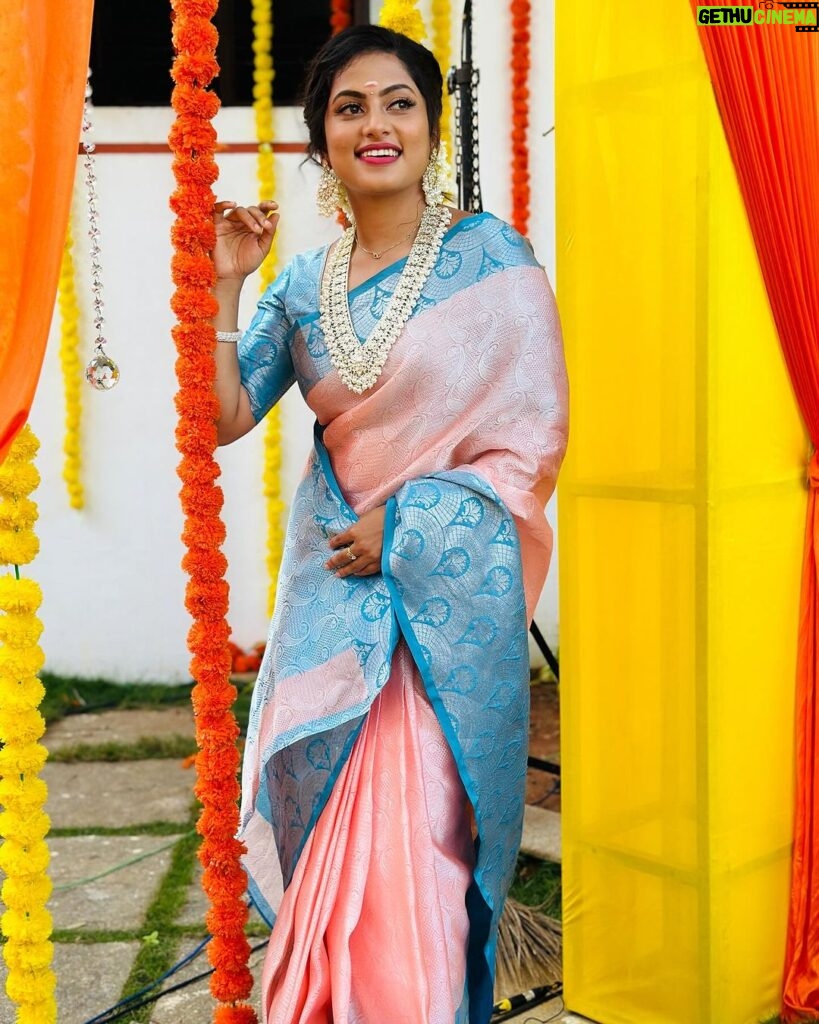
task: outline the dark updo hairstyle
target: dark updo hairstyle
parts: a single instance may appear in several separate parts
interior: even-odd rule
[[[403,35],[382,27],[373,25],[362,25],[348,28],[331,37],[317,53],[308,68],[303,92],[304,118],[309,134],[308,157],[319,164],[326,153],[326,142],[324,122],[333,82],[337,74],[357,58],[367,53],[382,53],[393,54],[402,62],[424,100],[431,138],[438,140],[442,106],[443,83],[441,71],[433,54],[422,45]]]

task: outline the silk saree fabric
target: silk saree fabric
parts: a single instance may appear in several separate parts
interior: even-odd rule
[[[491,1014],[495,949],[500,912],[513,873],[522,825],[528,730],[528,625],[545,578],[553,540],[543,512],[565,450],[567,392],[558,319],[550,287],[529,246],[510,226],[486,213],[462,219],[448,230],[433,271],[374,388],[359,397],[345,388],[330,362],[319,321],[318,294],[326,247],[296,257],[266,293],[238,351],[242,378],[258,421],[296,380],[316,418],[315,445],[292,505],[276,610],[253,701],[244,763],[242,825],[251,895],[271,924],[282,905],[294,912],[292,892],[312,877],[309,858],[329,856],[323,814],[337,814],[338,793],[357,790],[350,781],[362,749],[373,748],[369,714],[425,694],[460,780],[449,814],[456,821],[467,798],[474,816],[476,834],[468,883],[459,901],[466,914],[463,993],[452,1020],[483,1024]],[[325,569],[328,538],[347,528],[365,511],[387,505],[381,575],[340,579]],[[351,317],[359,337],[366,337],[382,314],[405,262],[398,260],[349,293]],[[369,1020],[353,1008],[346,1020]],[[335,1023],[345,1019],[334,1004]]]

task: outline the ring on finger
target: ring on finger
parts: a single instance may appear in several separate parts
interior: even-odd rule
[[[348,557],[348,561],[351,563],[355,561],[358,556],[353,552],[351,544],[346,550]]]

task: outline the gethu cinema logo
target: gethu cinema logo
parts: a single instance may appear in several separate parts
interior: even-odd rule
[[[797,31],[816,31],[819,26],[819,2],[805,3],[788,3],[786,10],[784,4],[763,0],[757,9],[747,5],[741,6],[708,7],[697,6],[697,20],[700,25],[719,25],[782,24],[795,26]]]

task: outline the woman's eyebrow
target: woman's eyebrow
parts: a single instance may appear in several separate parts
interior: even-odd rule
[[[366,98],[366,94],[355,90],[348,89],[339,91],[331,102],[335,102],[342,97],[349,97],[357,99],[361,99]],[[412,86],[404,83],[398,83],[386,87],[379,92],[379,96],[383,96],[396,91],[405,89],[413,91]]]

